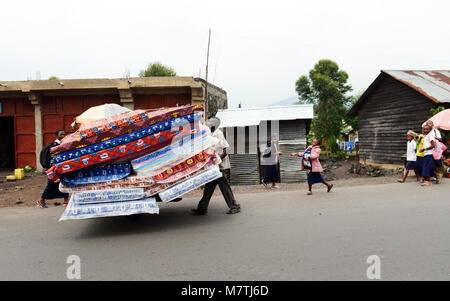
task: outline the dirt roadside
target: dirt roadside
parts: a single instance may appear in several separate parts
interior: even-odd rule
[[[11,172],[3,172],[0,172],[0,208],[5,207],[29,207],[35,205],[47,183],[47,178],[44,174],[34,173],[27,174],[23,180],[12,182],[7,182],[5,178],[7,174],[11,174]],[[354,161],[339,161],[332,163],[327,163],[323,164],[325,169],[324,176],[326,180],[332,182],[336,187],[345,186],[355,186],[394,183],[400,176],[398,175],[373,177],[365,175],[350,174],[348,171]],[[235,194],[266,191],[262,185],[254,185],[250,186],[233,186],[233,190]],[[293,184],[279,183],[280,188],[272,191],[282,191],[295,190],[306,191],[307,187],[307,183],[297,183]],[[201,197],[202,193],[202,189],[197,189],[185,195],[185,197]],[[62,205],[62,199],[48,201],[49,206]],[[313,189],[324,189],[323,185],[315,185]],[[215,193],[219,195],[221,190],[217,189]],[[412,177],[408,181],[415,181]],[[272,189],[267,190],[269,194]]]

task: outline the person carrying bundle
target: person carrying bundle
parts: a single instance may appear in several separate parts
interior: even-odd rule
[[[218,185],[225,200],[229,208],[228,214],[234,214],[240,212],[241,209],[240,204],[237,204],[229,183],[225,175],[225,170],[230,169],[230,165],[228,156],[225,149],[229,147],[229,145],[220,129],[219,131],[220,119],[216,117],[212,117],[205,123],[210,129],[213,137],[217,138],[219,141],[215,150],[222,160],[222,161],[219,167],[222,172],[223,176],[209,183],[205,184],[203,196],[199,202],[197,208],[191,210],[195,215],[206,215],[210,200],[214,192],[217,185]]]
[[[308,189],[307,195],[312,195],[312,185],[316,183],[322,183],[327,186],[327,192],[330,192],[334,184],[327,183],[322,176],[321,171],[322,173],[323,169],[320,163],[319,158],[321,150],[319,140],[314,139],[311,145],[306,148],[305,152],[296,153],[292,153],[291,156],[297,156],[302,157],[301,166],[302,170],[306,169],[310,169],[310,170],[307,176],[309,191]]]

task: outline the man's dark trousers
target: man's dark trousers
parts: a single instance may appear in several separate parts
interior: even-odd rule
[[[205,212],[208,210],[209,203],[217,185],[218,185],[227,204],[229,208],[230,208],[236,205],[236,201],[230,186],[223,171],[222,172],[222,177],[206,184],[204,189],[203,196],[198,205],[198,210]]]

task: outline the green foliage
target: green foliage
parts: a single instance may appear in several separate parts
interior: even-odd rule
[[[432,115],[433,116],[444,110],[445,110],[445,108],[441,106],[436,107],[438,108],[434,108],[430,109],[430,112]]]
[[[59,80],[59,78],[55,76],[51,76],[47,79],[50,80]]]
[[[363,92],[360,93],[349,98],[349,102],[346,105],[346,113],[344,117],[344,128],[347,128],[348,126],[352,127],[350,131],[346,132],[346,134],[355,133],[358,129],[358,117],[356,116],[350,116],[349,111],[350,113],[351,108],[354,106],[361,96],[362,96]],[[346,130],[342,131],[345,132],[345,131]]]
[[[348,104],[351,102],[352,98],[346,96],[346,93],[352,90],[352,87],[347,83],[348,75],[345,71],[339,69],[338,64],[330,60],[320,60],[310,71],[308,76],[304,75],[299,78],[296,83],[296,90],[302,102],[314,104],[314,109],[316,117],[312,122],[315,137],[326,142],[327,152],[333,151],[336,138],[340,136],[343,124],[347,111]]]
[[[333,158],[335,159],[342,160],[346,159],[347,154],[346,151],[342,150],[338,148],[339,149],[335,152],[333,152]]]
[[[139,77],[150,77],[169,76],[175,76],[177,75],[173,68],[164,65],[158,62],[152,62],[154,63],[150,63],[146,69],[140,71],[139,73]]]

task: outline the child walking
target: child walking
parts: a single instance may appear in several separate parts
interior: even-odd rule
[[[327,186],[327,192],[330,192],[334,184],[330,184],[325,181],[321,174],[324,171],[320,163],[319,158],[321,150],[320,149],[320,144],[318,140],[314,139],[311,145],[306,148],[305,152],[296,153],[292,153],[291,156],[295,156],[304,157],[301,163],[301,170],[307,169],[311,169],[310,170],[307,176],[309,191],[308,189],[307,195],[312,195],[312,185],[318,183],[322,183]],[[310,161],[310,164],[304,162],[304,160]]]
[[[398,182],[403,183],[405,182],[410,170],[414,170],[418,183],[420,181],[420,177],[416,166],[416,158],[417,160],[416,151],[416,141],[413,139],[418,136],[417,135],[416,133],[411,130],[410,129],[407,133],[407,160],[405,166],[403,178],[400,180],[398,180]]]
[[[425,135],[424,136],[424,131],[423,128],[421,134],[418,135],[415,140],[416,140],[416,168],[419,174],[421,184],[422,183],[424,182],[424,179],[422,175],[423,163],[424,157],[424,153],[419,151],[423,148],[424,139]]]

